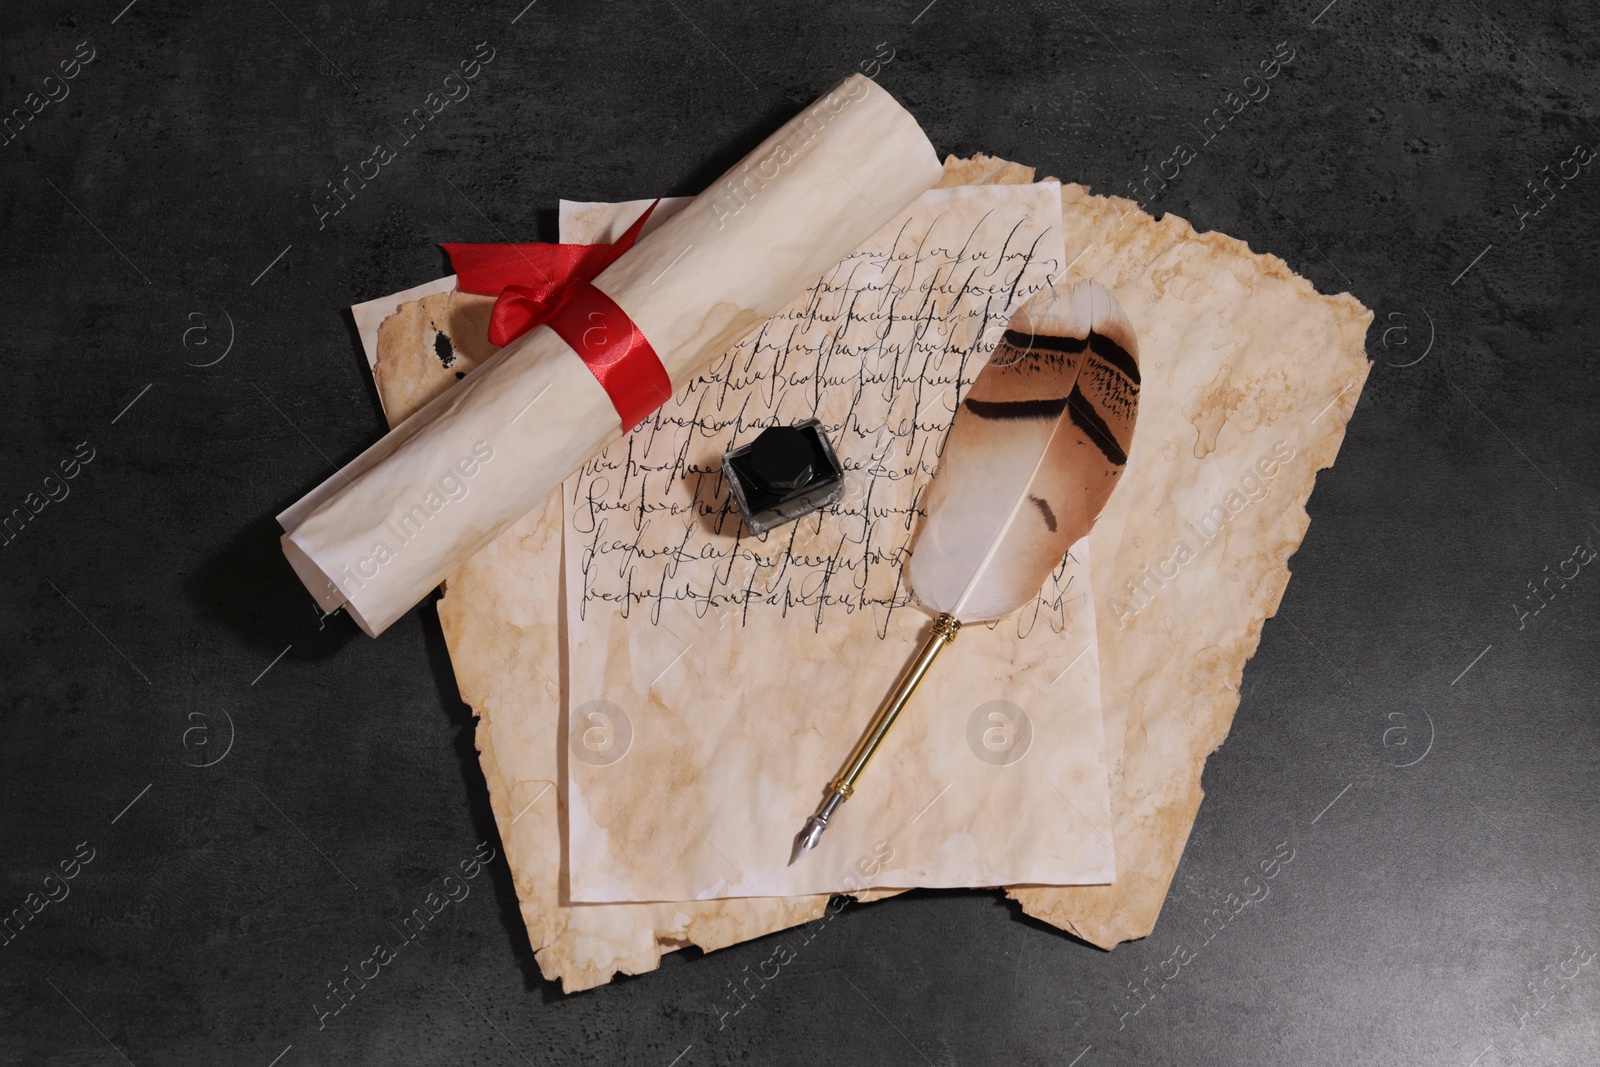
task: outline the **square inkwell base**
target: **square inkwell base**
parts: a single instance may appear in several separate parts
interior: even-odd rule
[[[726,453],[721,464],[732,495],[748,529],[757,535],[838,502],[844,489],[843,472],[833,448],[822,431],[819,420],[811,418],[792,426],[768,427],[751,442]]]

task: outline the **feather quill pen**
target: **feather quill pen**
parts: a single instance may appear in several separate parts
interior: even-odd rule
[[[834,812],[853,792],[857,780],[939,652],[965,623],[999,620],[1032,600],[1074,543],[1089,532],[1125,468],[1136,418],[1140,379],[1136,336],[1121,308],[1105,287],[1088,280],[1039,292],[1020,307],[961,404],[945,442],[941,466],[930,484],[924,521],[907,568],[913,598],[936,615],[930,634],[885,700],[838,775],[828,785],[822,802],[795,839],[790,864],[817,845]]]

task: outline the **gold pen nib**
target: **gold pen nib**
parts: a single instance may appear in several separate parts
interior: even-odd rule
[[[830,788],[829,792],[814,814],[808,818],[804,826],[795,839],[788,866],[793,866],[800,856],[816,847],[828,825],[829,818],[846,797],[845,793]]]

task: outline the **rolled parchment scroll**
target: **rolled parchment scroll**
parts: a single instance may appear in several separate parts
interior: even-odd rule
[[[504,348],[278,517],[286,556],[325,612],[344,607],[369,636],[380,633],[486,544],[546,498],[566,477],[622,433],[620,417],[589,367],[549,327],[541,326]],[[874,82],[855,74],[790,121],[665,224],[646,236],[593,282],[616,302],[653,346],[676,389],[785,305],[941,178],[938,155],[912,116]]]

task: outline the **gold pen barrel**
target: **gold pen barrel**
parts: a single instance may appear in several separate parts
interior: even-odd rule
[[[874,717],[829,788],[847,799],[852,795],[855,784],[903,709],[943,648],[953,640],[961,624],[954,616],[942,612],[934,621],[932,629],[915,658],[907,665],[893,688],[885,698]]]
[[[907,665],[893,688],[882,703],[866,731],[858,741],[840,772],[829,784],[822,802],[796,837],[789,861],[791,867],[801,855],[816,847],[830,820],[840,805],[852,795],[855,784],[942,649],[953,640],[961,624],[955,617],[947,613],[937,615],[930,632],[913,661]]]

